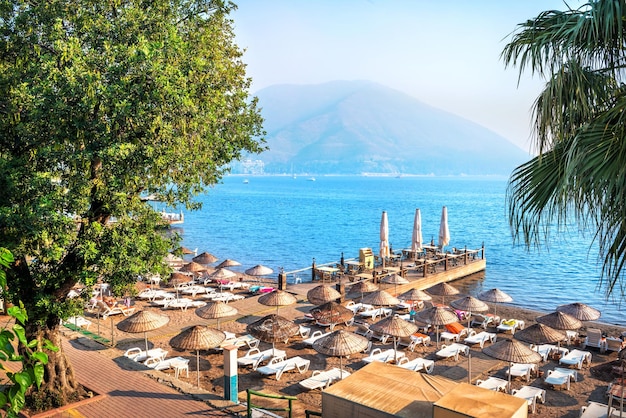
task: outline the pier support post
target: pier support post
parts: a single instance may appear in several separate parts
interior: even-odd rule
[[[467,247],[468,246],[465,246],[464,257],[464,265],[467,265],[468,260]]]
[[[345,286],[342,279],[340,279],[340,280],[336,285],[336,289],[341,295],[341,297],[336,301],[339,303],[343,303],[345,299]]]
[[[237,351],[238,351],[237,347],[233,345],[223,347],[224,359],[224,399],[229,400],[237,404],[239,403],[238,396],[238,386]]]
[[[281,270],[279,274],[278,275],[278,289],[281,290],[286,290],[287,288],[287,275],[281,267]]]
[[[316,269],[315,257],[314,259],[313,257],[312,266],[312,281],[315,281],[316,277],[315,273]]]

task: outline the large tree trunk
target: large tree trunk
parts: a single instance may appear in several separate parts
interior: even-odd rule
[[[82,398],[86,393],[84,389],[79,383],[76,378],[71,364],[65,355],[62,343],[62,337],[59,327],[58,320],[55,325],[44,327],[29,323],[26,328],[27,336],[28,340],[37,339],[41,347],[43,347],[43,341],[48,340],[59,349],[57,352],[44,350],[48,356],[48,363],[44,367],[45,372],[43,382],[38,390],[35,386],[31,395],[37,396],[37,391],[41,395],[48,397],[58,406],[64,405]]]

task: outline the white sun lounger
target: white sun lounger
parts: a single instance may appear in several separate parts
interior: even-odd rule
[[[137,362],[141,362],[145,361],[150,358],[155,358],[161,360],[165,359],[167,355],[168,351],[158,348],[149,349],[147,352],[137,347],[134,347],[127,350],[124,354],[124,356],[132,360]]]
[[[587,406],[581,406],[580,418],[606,418],[615,415],[619,413],[616,409],[606,404],[602,404],[597,402],[589,401]],[[607,412],[609,413],[607,416]]]
[[[476,381],[476,386],[490,390],[508,393],[508,381],[506,380],[495,377],[489,377],[485,380],[480,380],[480,379]]]
[[[388,317],[394,311],[390,308],[374,308],[376,309],[372,309],[358,312],[358,315],[362,317],[371,318],[374,320],[378,317]]]
[[[74,327],[79,327],[83,328],[88,329],[92,323],[91,321],[82,316],[73,316],[62,322],[65,324],[70,324],[76,326]]]
[[[323,337],[330,334],[330,332],[324,333],[321,332],[323,331],[317,330],[311,334],[309,338],[308,338],[302,341],[306,345],[313,346],[314,342]]]
[[[577,367],[578,369],[582,369],[583,364],[590,365],[592,360],[592,356],[591,352],[574,349],[564,356],[559,360],[559,364],[573,365]]]
[[[258,367],[256,371],[266,376],[275,374],[278,381],[284,372],[292,370],[297,370],[301,374],[305,373],[308,369],[310,364],[310,360],[297,356],[288,359],[275,357],[271,359],[269,363],[266,366]]]
[[[431,374],[434,368],[435,361],[431,360],[420,358],[419,357],[409,361],[408,357],[403,357],[398,360],[397,366],[410,370],[415,371],[419,371],[423,370],[427,372],[425,373]]]
[[[249,334],[237,337],[235,336],[231,337],[227,336],[227,338],[220,344],[220,348],[228,346],[232,346],[241,347],[246,346],[249,348],[258,348],[260,340],[256,338]]]
[[[333,368],[326,371],[322,371],[318,370],[314,371],[311,377],[303,380],[299,382],[299,385],[310,390],[319,389],[323,389],[327,388],[332,384],[349,376],[350,376],[350,373],[344,370],[343,371],[338,368]]]
[[[513,389],[512,395],[519,398],[526,399],[531,413],[536,413],[536,406],[537,402],[545,403],[546,390],[530,386],[523,386],[518,390]]]
[[[257,348],[252,348],[247,351],[245,355],[237,359],[238,366],[252,366],[253,370],[256,370],[262,362],[269,360],[273,358],[286,358],[286,352],[282,350],[276,349],[269,349],[261,351]]]
[[[189,308],[195,308],[204,306],[207,302],[200,301],[196,301],[185,298],[181,298],[179,299],[175,299],[170,301],[163,306],[164,309],[174,309],[179,308],[183,311],[185,311]]]
[[[496,329],[501,332],[510,332],[513,334],[518,329],[523,329],[525,324],[524,321],[515,319],[511,319],[507,320],[505,319],[500,322]]]
[[[192,285],[182,289],[182,293],[184,294],[188,294],[194,297],[199,294],[205,294],[214,292],[214,289],[198,285]]]
[[[537,373],[537,365],[535,364],[515,363],[506,370],[506,375],[511,374],[511,377],[521,377],[525,378],[526,382],[529,382],[532,375]]]
[[[458,361],[460,353],[466,356],[469,355],[469,346],[462,344],[457,343],[453,343],[449,345],[444,344],[441,348],[436,354],[438,357],[445,358],[449,358],[454,357],[455,361]]]
[[[394,352],[394,349],[388,349],[383,351],[379,348],[375,348],[370,352],[369,356],[362,359],[365,363],[379,362],[383,362],[387,363],[392,362],[395,360],[398,361],[403,357],[405,357],[405,353],[401,351]]]
[[[577,370],[573,369],[555,368],[554,370],[549,370],[544,380],[545,383],[554,386],[560,386],[565,385],[567,391],[570,389],[570,382],[572,381],[577,382]]]
[[[494,333],[490,333],[483,331],[479,333],[475,333],[474,331],[471,331],[469,336],[465,338],[464,343],[469,344],[479,344],[480,347],[483,348],[486,341],[490,341],[491,343],[495,343],[498,335]]]
[[[152,357],[147,359],[144,363],[147,367],[160,371],[169,369],[173,368],[175,372],[175,378],[178,378],[182,371],[186,371],[186,376],[189,377],[189,360],[182,357],[175,357],[167,359],[163,359]]]
[[[541,356],[543,362],[547,361],[551,353],[556,351],[560,351],[562,356],[563,356],[569,353],[569,349],[562,347],[558,347],[555,345],[549,344],[545,344],[537,345],[531,344],[530,348],[533,350],[538,352]]]

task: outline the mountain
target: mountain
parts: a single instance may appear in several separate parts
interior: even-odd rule
[[[336,81],[317,85],[275,85],[256,92],[265,122],[266,138],[269,150],[255,157],[263,161],[265,173],[287,173],[336,174],[388,173],[451,175],[470,175],[509,174],[517,165],[529,159],[529,155],[507,140],[484,127],[455,115],[427,105],[402,92],[369,81]]]

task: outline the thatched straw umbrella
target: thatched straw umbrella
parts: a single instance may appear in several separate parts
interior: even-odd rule
[[[273,273],[273,271],[271,268],[261,265],[257,265],[253,267],[246,270],[245,271],[246,275],[257,276],[264,276],[269,275]]]
[[[537,322],[558,330],[576,330],[582,327],[582,322],[574,317],[568,314],[559,311],[555,311],[555,312],[535,318]]]
[[[445,282],[443,282],[426,289],[429,294],[437,296],[441,296],[444,304],[445,304],[445,296],[453,296],[458,294],[461,292],[457,288]]]
[[[200,387],[199,351],[218,347],[226,338],[226,335],[221,331],[208,327],[196,325],[186,329],[170,340],[170,345],[174,348],[182,350],[196,350],[197,387]]]
[[[261,304],[268,306],[276,306],[276,312],[278,315],[279,307],[282,306],[287,306],[296,303],[297,299],[291,294],[285,291],[279,290],[274,290],[259,297],[258,302]]]
[[[384,283],[389,284],[394,284],[395,288],[394,292],[397,296],[397,285],[400,284],[408,284],[409,282],[408,280],[396,273],[387,276],[380,280]]]
[[[365,350],[369,345],[369,341],[365,337],[343,330],[338,330],[320,338],[314,342],[313,347],[315,350],[322,354],[339,357],[340,365],[340,379],[343,379],[342,357],[351,355]]]
[[[354,314],[351,310],[336,302],[330,301],[312,309],[310,312],[315,320],[323,324],[330,324],[331,332],[336,324],[348,322],[353,318]]]
[[[391,295],[387,292],[383,290],[379,290],[369,294],[362,299],[362,303],[370,304],[376,306],[392,306],[396,305],[400,303],[399,299]]]
[[[148,352],[148,345],[147,332],[157,329],[167,324],[170,320],[169,316],[164,315],[148,310],[142,310],[137,312],[121,321],[117,324],[117,328],[122,331],[132,333],[144,333],[146,353]]]
[[[379,321],[371,326],[372,330],[380,334],[392,336],[394,345],[394,360],[397,361],[397,338],[403,338],[408,337],[416,332],[418,328],[414,323],[411,323],[401,318],[396,314],[392,315]]]
[[[230,259],[226,259],[220,263],[215,267],[218,268],[224,268],[229,267],[242,266],[240,265],[242,264],[237,261]]]
[[[518,331],[513,335],[516,339],[533,344],[550,344],[559,342],[565,339],[566,335],[559,331],[541,323],[537,323]]]
[[[184,272],[188,272],[197,273],[202,271],[206,271],[207,269],[206,267],[196,262],[193,261],[189,263],[180,268],[179,271]]]
[[[227,304],[222,301],[215,301],[209,303],[206,305],[197,309],[195,312],[199,317],[206,319],[217,319],[217,329],[220,330],[220,324],[219,322],[220,318],[232,316],[236,315],[238,312],[238,310],[232,306]]]
[[[471,316],[471,312],[484,312],[490,310],[487,304],[472,296],[467,296],[453,301],[450,304],[453,308],[469,312],[468,319],[468,328],[470,328]]]
[[[447,307],[442,307],[434,306],[419,312],[415,316],[415,320],[421,323],[433,325],[436,327],[436,335],[437,347],[439,347],[439,326],[449,324],[459,321],[455,313]]]
[[[482,352],[490,357],[509,362],[508,385],[509,389],[511,386],[511,367],[512,363],[537,363],[541,361],[541,355],[524,344],[514,339],[505,339],[507,340],[502,340],[487,347],[483,348]]]
[[[250,324],[246,328],[247,332],[262,341],[270,343],[271,341],[273,350],[275,349],[275,342],[286,341],[292,336],[299,332],[299,326],[292,321],[276,314],[270,314]]]
[[[361,293],[361,299],[363,298],[363,294],[379,290],[379,287],[375,284],[373,283],[369,280],[364,280],[357,282],[353,285],[352,285],[350,289],[350,293],[355,292]]]
[[[559,306],[556,309],[556,310],[570,315],[581,321],[594,321],[599,319],[601,315],[600,311],[583,303],[578,302]]]
[[[331,286],[327,285],[320,285],[310,289],[307,293],[307,298],[312,304],[317,305],[321,305],[328,302],[335,301],[341,297],[341,293]]]
[[[211,254],[207,252],[204,252],[192,258],[192,262],[193,261],[200,264],[207,265],[215,262],[219,259],[218,258]]]
[[[513,298],[506,293],[497,288],[494,288],[487,291],[482,292],[478,295],[478,299],[482,300],[482,301],[495,303],[494,308],[494,315],[497,315],[497,303],[505,303],[512,302]]]

